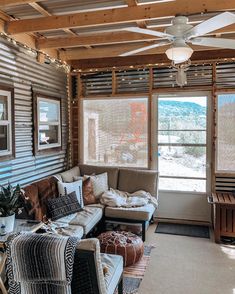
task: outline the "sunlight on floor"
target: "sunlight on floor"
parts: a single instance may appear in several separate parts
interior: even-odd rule
[[[233,246],[221,246],[221,250],[231,259],[235,259],[235,247]],[[235,294],[235,289],[233,289],[233,294]]]

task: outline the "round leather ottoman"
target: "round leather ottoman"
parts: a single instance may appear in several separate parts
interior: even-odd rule
[[[143,255],[144,251],[144,247],[142,239],[134,234],[129,232],[123,231],[109,231],[99,235],[98,238],[100,242],[101,251],[102,253],[106,253],[115,254],[123,256],[124,267],[125,266],[129,266],[134,264],[140,260]]]

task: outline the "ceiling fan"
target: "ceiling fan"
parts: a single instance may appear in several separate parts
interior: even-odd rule
[[[152,30],[135,27],[123,28],[127,31],[151,35],[162,38],[166,40],[147,46],[143,47],[122,54],[119,56],[127,56],[132,55],[151,49],[167,45],[171,45],[171,47],[165,51],[168,58],[174,62],[175,64],[184,62],[190,59],[193,52],[193,50],[187,43],[204,46],[223,48],[230,49],[235,49],[235,40],[230,39],[207,37],[200,37],[227,26],[235,23],[235,14],[228,12],[224,12],[201,23],[195,26],[188,24],[188,18],[185,16],[176,16],[172,21],[172,25],[166,28],[165,32],[160,32]]]

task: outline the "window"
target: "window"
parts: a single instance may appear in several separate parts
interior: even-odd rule
[[[35,145],[37,151],[47,150],[53,148],[61,148],[61,109],[60,100],[56,98],[49,98],[42,95],[36,95],[36,115],[35,120],[36,124]]]
[[[83,159],[84,163],[89,164],[106,165],[110,166],[114,165],[121,166],[144,167],[148,167],[148,138],[147,134],[148,116],[148,102],[147,98],[124,98],[118,99],[87,99],[83,100]]]
[[[217,104],[218,108],[217,115],[217,142],[216,159],[216,163],[217,171],[224,172],[235,172],[235,129],[234,131],[235,125],[235,94],[222,94],[218,95],[218,99]]]
[[[12,122],[13,118],[12,99],[13,99],[11,90],[1,90],[0,88],[0,159],[5,158],[5,156],[9,156],[13,155],[13,129]]]
[[[174,191],[197,192],[206,192],[207,188],[208,171],[207,144],[207,133],[208,129],[207,122],[207,96],[178,96],[171,95],[167,96],[159,96],[157,100],[158,109],[157,152],[158,169],[160,174],[159,189],[163,190]]]

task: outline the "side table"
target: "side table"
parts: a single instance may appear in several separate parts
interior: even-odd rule
[[[21,219],[17,219],[15,220],[15,224],[14,231],[11,233],[26,232],[35,232],[43,226],[45,224],[42,222],[37,223],[33,222],[29,222],[26,220]],[[1,253],[0,251],[1,256],[0,265],[0,290],[1,290],[3,294],[7,294],[8,292],[5,286],[3,281],[2,276],[4,269],[6,260],[5,243],[9,235],[10,234],[6,234],[8,235],[0,236],[0,245]]]
[[[208,198],[208,202],[213,205],[213,225],[214,229],[215,241],[217,243],[221,242],[220,241],[221,236],[230,237],[235,237],[235,195],[234,193],[222,192],[217,192],[212,194],[212,196]]]

